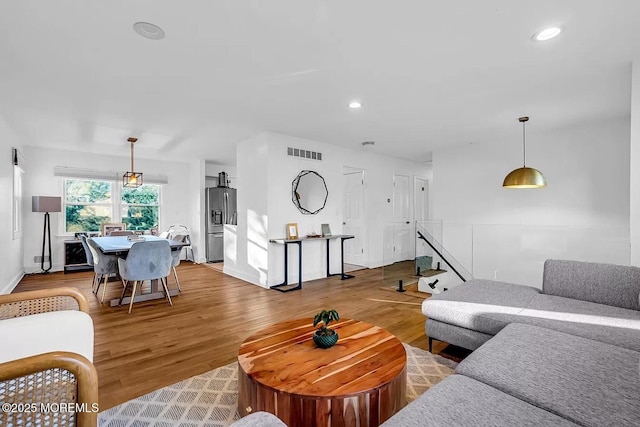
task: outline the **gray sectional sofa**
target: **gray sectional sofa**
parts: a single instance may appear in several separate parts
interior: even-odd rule
[[[433,387],[386,422],[384,426],[537,426],[560,425],[603,426],[640,426],[640,268],[596,263],[556,260],[546,260],[544,267],[542,292],[536,288],[492,281],[474,280],[423,301],[423,312],[428,318],[425,325],[428,336],[474,350],[456,369],[455,374]]]
[[[441,294],[434,295],[423,303],[423,312],[428,318],[425,328],[429,337],[448,342],[474,351],[457,366],[455,373],[428,390],[384,423],[384,427],[451,426],[640,426],[640,268],[573,261],[549,260],[544,265],[543,289],[482,280],[473,280]],[[253,425],[251,417],[241,420],[249,425],[282,426],[278,419],[268,414],[255,414],[257,423]]]
[[[431,297],[423,302],[422,309],[427,319],[425,327],[430,340],[435,338],[473,351],[510,323],[520,323],[538,326],[615,345],[640,352],[640,268],[607,264],[557,260],[547,260],[544,265],[542,291],[536,288],[486,280],[472,280],[448,291]]]
[[[640,352],[531,325],[512,323],[472,353],[459,364],[454,374],[431,388],[384,423],[384,427],[453,426],[563,426],[574,425],[595,427],[608,426],[640,426]]]

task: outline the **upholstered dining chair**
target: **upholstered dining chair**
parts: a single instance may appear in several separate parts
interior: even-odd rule
[[[91,251],[88,245],[87,240],[88,237],[85,235],[81,235],[80,237],[82,246],[83,246],[85,253],[87,264],[92,267],[94,267],[93,256]],[[96,280],[97,276],[94,272],[94,275],[91,290],[92,288],[92,292],[95,292]]]
[[[181,292],[180,284],[179,281],[177,273],[175,267],[179,265],[181,260],[180,259],[181,250],[177,249],[179,250],[173,250],[171,251],[172,261],[172,269],[174,277],[175,278],[177,287],[179,292]]]
[[[95,275],[94,279],[94,283],[97,283],[94,292],[97,296],[101,283],[104,279],[101,301],[103,304],[106,292],[109,275],[118,273],[118,257],[115,255],[107,255],[103,253],[95,242],[91,238],[87,238],[86,242],[92,255],[94,271]]]
[[[178,291],[181,292],[181,289],[176,269],[175,267],[179,266],[180,262],[180,258],[182,250],[181,249],[171,250],[172,260],[172,269],[173,273],[176,283]],[[180,241],[183,242],[189,242],[187,239],[190,237],[187,235],[178,235],[174,236],[168,231],[159,233],[159,237],[161,238]]]
[[[167,287],[166,278],[170,273],[172,263],[172,259],[170,246],[168,240],[157,240],[155,241],[147,241],[134,243],[128,253],[126,259],[119,259],[118,263],[120,275],[126,282],[120,301],[121,304],[127,289],[132,282],[133,284],[128,312],[131,313],[138,283],[147,280],[160,280],[164,288],[166,296],[170,305],[172,305],[171,298]]]

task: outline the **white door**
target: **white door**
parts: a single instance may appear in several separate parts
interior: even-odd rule
[[[394,252],[394,262],[413,259],[414,248],[413,229],[411,220],[410,199],[410,184],[409,175],[393,174],[393,216],[395,225]]]
[[[415,177],[414,180],[414,212],[416,224],[416,231],[420,231],[425,225],[423,222],[428,220],[428,182],[425,178]],[[427,243],[420,239],[416,239],[416,256],[428,255],[431,253]]]
[[[415,221],[424,221],[428,220],[428,182],[425,178],[415,177],[414,190]]]
[[[343,212],[343,234],[354,235],[354,239],[346,240],[344,244],[344,262],[349,264],[364,265],[365,213],[364,215],[365,170],[355,171],[344,171]]]

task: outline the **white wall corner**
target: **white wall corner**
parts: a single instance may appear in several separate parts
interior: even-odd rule
[[[261,283],[259,276],[254,276],[247,274],[243,271],[242,271],[225,266],[223,268],[223,273],[250,283],[263,288],[268,289],[269,285],[265,282],[266,283]]]
[[[5,294],[10,294],[15,288],[22,279],[24,277],[25,273],[24,272],[20,272],[10,280],[4,287],[5,288],[0,289],[0,295]]]

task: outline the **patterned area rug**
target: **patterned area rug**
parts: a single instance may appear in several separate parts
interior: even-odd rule
[[[237,364],[235,362],[155,391],[112,408],[99,414],[99,427],[221,427],[229,425],[239,418],[237,412]],[[432,386],[453,373],[456,363],[423,350],[404,344],[407,354],[407,401],[412,401]]]

